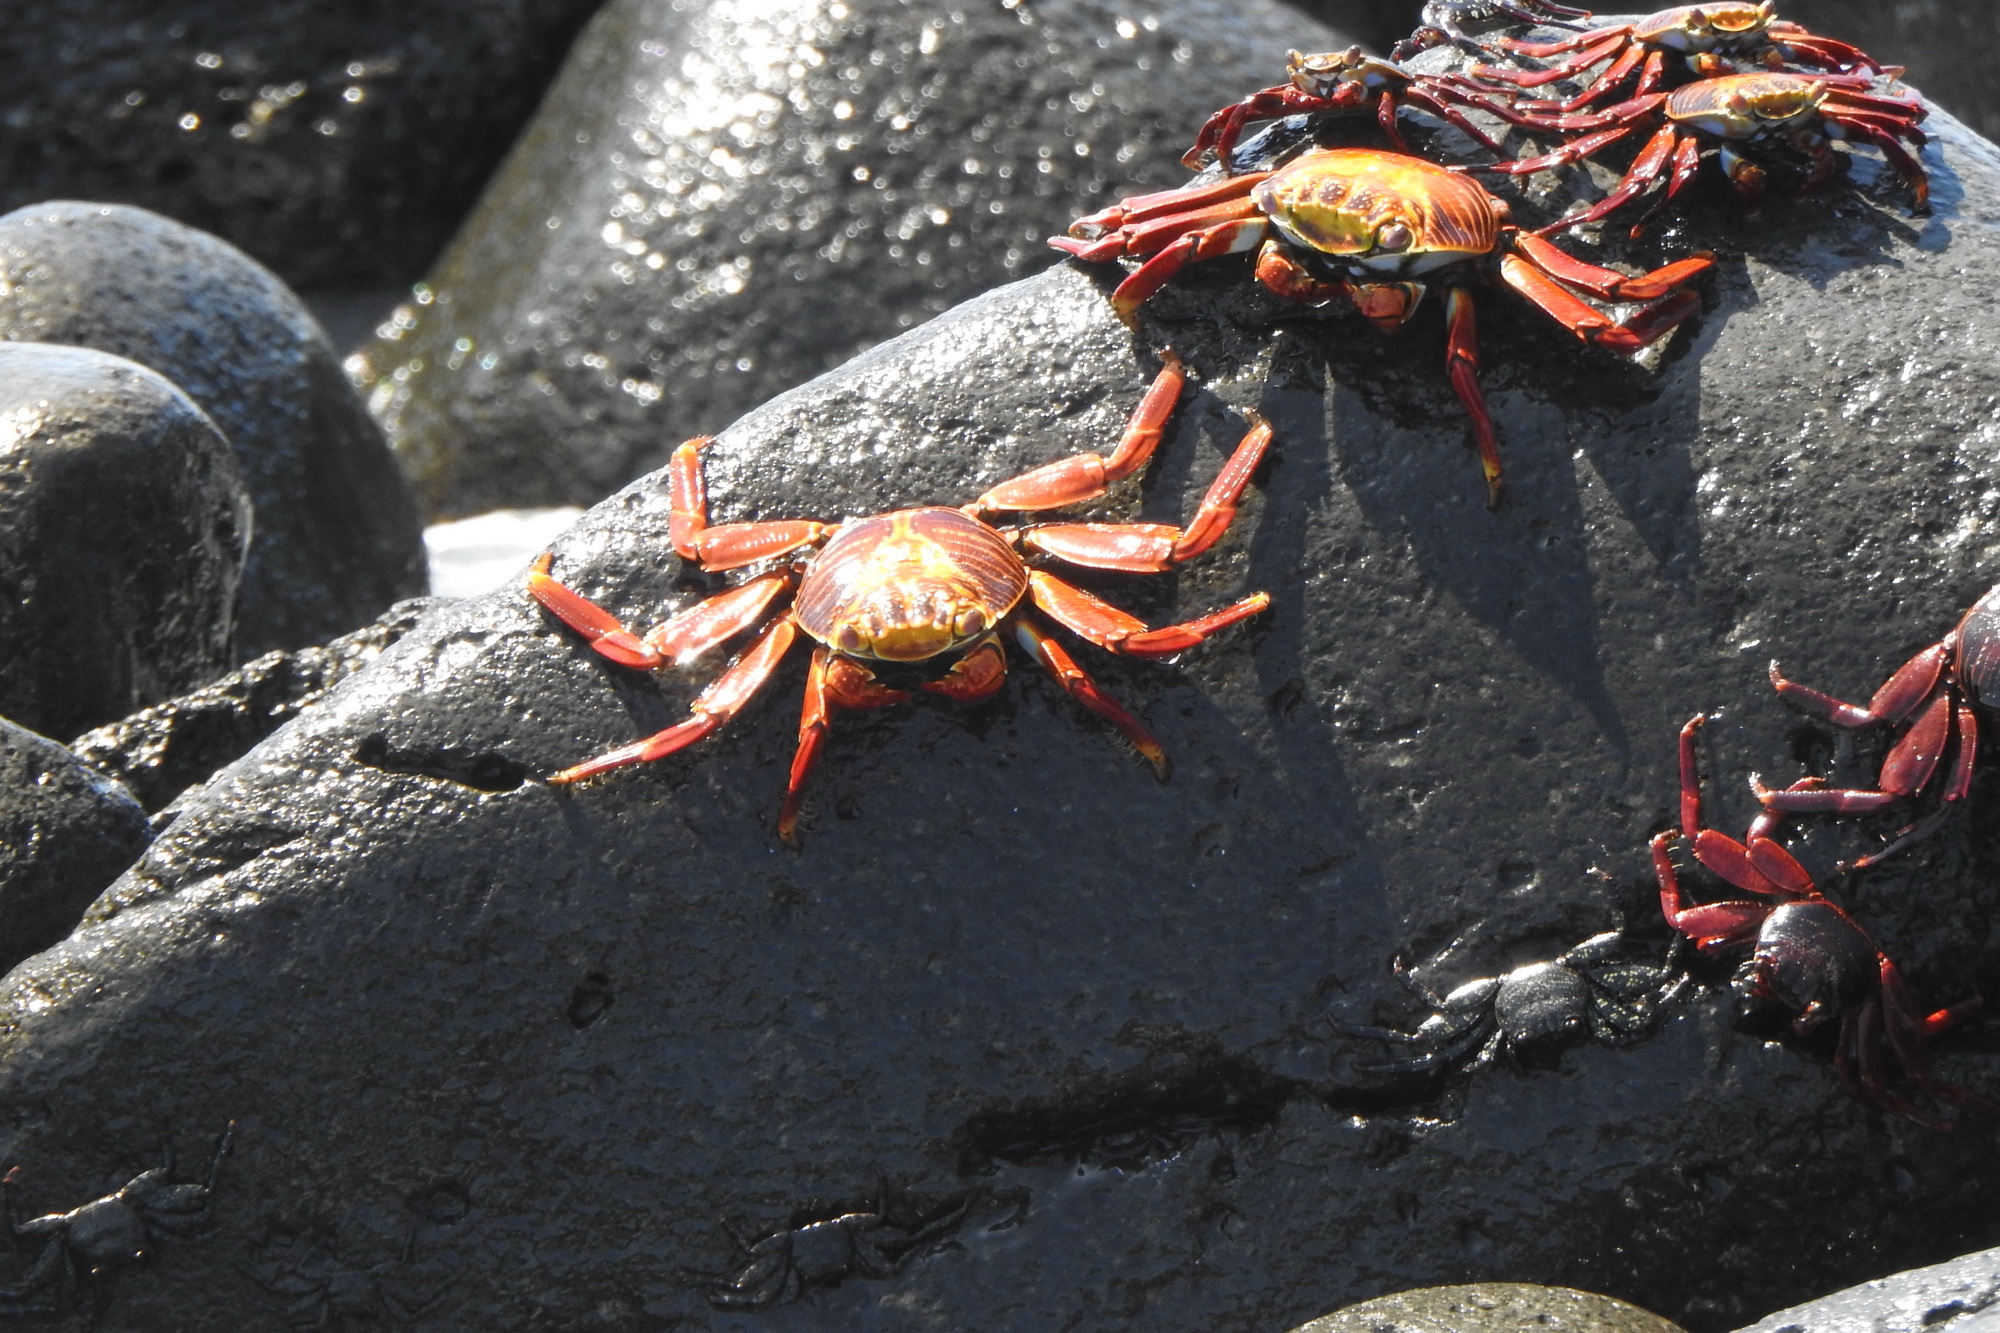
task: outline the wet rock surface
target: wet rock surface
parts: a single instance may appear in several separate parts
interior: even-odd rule
[[[617,0],[588,28],[536,120],[391,337],[351,361],[433,519],[510,506],[588,504],[654,466],[683,438],[717,429],[751,406],[976,293],[1050,264],[1043,242],[1087,204],[1133,187],[1178,185],[1180,154],[1207,113],[1282,74],[1288,44],[1318,49],[1346,40],[1269,0],[1188,3],[1143,13],[1100,0],[913,6],[898,0],[790,0],[780,5]]]
[[[1868,1282],[1770,1315],[1742,1333],[1917,1333],[1921,1330],[1952,1330],[1956,1333],[1984,1333],[2000,1322],[2000,1250],[1985,1250],[1939,1264]]]
[[[1989,1124],[1941,1135],[1885,1118],[1844,1091],[1823,1048],[1740,1025],[1722,961],[1636,1045],[1583,1040],[1547,1060],[1391,1081],[1358,1068],[1380,1055],[1336,1022],[1410,1027],[1424,1016],[1390,969],[1400,955],[1435,989],[1554,957],[1607,928],[1665,950],[1644,841],[1675,818],[1675,730],[1702,709],[1711,823],[1739,830],[1752,814],[1743,778],[1867,764],[1771,697],[1765,662],[1853,698],[1990,587],[1999,514],[1988,291],[2000,271],[2000,156],[1947,119],[1931,154],[1938,213],[1913,221],[1869,196],[1870,178],[1748,219],[1713,194],[1636,257],[1709,245],[1722,255],[1706,309],[1652,374],[1585,351],[1533,310],[1482,294],[1482,346],[1511,489],[1491,514],[1442,363],[1435,303],[1399,339],[1259,296],[1239,259],[1191,271],[1148,305],[1141,348],[1105,308],[1111,274],[1064,267],[986,296],[745,417],[707,454],[717,518],[840,516],[967,498],[1025,467],[1111,440],[1170,342],[1201,378],[1150,473],[1106,498],[1105,514],[1187,515],[1254,403],[1275,422],[1280,452],[1223,545],[1171,577],[1085,580],[1157,624],[1269,587],[1273,611],[1168,665],[1084,658],[1157,731],[1177,765],[1167,784],[1027,667],[985,708],[920,704],[838,719],[791,855],[771,833],[794,743],[800,662],[722,736],[669,761],[570,789],[533,779],[677,720],[714,667],[647,678],[606,665],[512,589],[437,614],[210,784],[67,942],[17,968],[0,997],[0,1153],[81,1202],[128,1164],[239,1123],[209,1232],[109,1292],[101,1328],[237,1328],[288,1271],[429,1299],[436,1328],[1280,1330],[1384,1290],[1504,1277],[1607,1291],[1700,1331],[1985,1243],[2000,1194]],[[1815,826],[1794,844],[1933,1004],[1995,988],[1993,782],[1983,774],[1953,830],[1851,882],[1830,873],[1877,831]],[[666,490],[648,478],[597,506],[554,547],[563,577],[639,624],[693,597],[666,545]],[[2000,1092],[1993,1034],[1973,1030],[1939,1048],[1944,1077]]]
[[[293,651],[275,650],[196,690],[82,734],[69,747],[84,761],[123,784],[148,811],[159,811],[186,790],[224,767],[407,633],[437,602],[429,597],[404,600],[368,626],[320,646]]]
[[[251,5],[205,0],[161,6],[142,0],[100,0],[87,6],[40,2],[11,7],[10,38],[0,62],[0,210],[63,196],[141,205],[222,236],[299,286],[413,280],[442,246],[554,75],[570,37],[602,0],[422,0],[394,5],[328,6],[297,0]]]
[[[62,938],[74,926],[94,898],[138,857],[151,839],[146,816],[130,792],[82,764],[59,744],[0,718],[0,971]]]
[[[1525,1329],[1546,1330],[1550,1333],[1678,1333],[1678,1326],[1635,1306],[1590,1292],[1520,1283],[1486,1283],[1421,1289],[1375,1298],[1301,1325],[1293,1333],[1505,1333]]]
[[[26,207],[0,219],[0,339],[81,345],[131,359],[169,378],[206,411],[234,448],[255,506],[254,540],[237,610],[237,648],[246,655],[318,643],[365,623],[394,601],[426,590],[421,532],[409,491],[377,428],[352,392],[324,335],[292,293],[273,275],[216,238],[134,208],[58,202]]]
[[[119,357],[75,347],[0,343],[0,713],[40,732],[65,736],[211,679],[230,664],[232,612],[244,566],[251,516],[247,488],[229,444],[191,398],[155,372]]]

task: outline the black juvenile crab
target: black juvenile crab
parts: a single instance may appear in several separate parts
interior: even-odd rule
[[[1567,1045],[1588,1038],[1616,1045],[1639,1040],[1652,1031],[1657,1011],[1684,990],[1688,977],[1672,965],[1672,950],[1663,966],[1619,960],[1622,933],[1613,931],[1593,936],[1552,960],[1537,961],[1499,976],[1474,979],[1441,996],[1420,981],[1399,958],[1394,965],[1398,976],[1433,1010],[1414,1031],[1340,1023],[1335,1026],[1345,1034],[1419,1047],[1411,1058],[1360,1067],[1366,1073],[1403,1074],[1457,1067],[1479,1069],[1504,1053],[1527,1064],[1544,1059]]]
[[[52,1213],[21,1222],[16,1215],[12,1189],[22,1168],[15,1166],[0,1178],[0,1199],[10,1234],[18,1241],[42,1241],[41,1250],[15,1286],[0,1288],[0,1315],[58,1314],[77,1293],[80,1272],[93,1278],[138,1264],[146,1258],[150,1246],[159,1236],[182,1237],[205,1219],[220,1167],[233,1142],[233,1121],[218,1140],[203,1182],[172,1183],[175,1165],[170,1146],[163,1165],[138,1174],[119,1189],[66,1212]]]
[[[957,1228],[965,1218],[969,1204],[961,1199],[938,1215],[906,1227],[891,1222],[878,1210],[848,1212],[784,1229],[751,1242],[726,1226],[750,1262],[727,1279],[711,1278],[703,1294],[714,1309],[728,1311],[761,1311],[796,1300],[808,1289],[831,1286],[852,1275],[881,1280],[895,1275],[903,1266]]]

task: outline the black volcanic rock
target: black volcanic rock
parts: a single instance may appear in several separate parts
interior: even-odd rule
[[[1275,421],[1279,451],[1220,548],[1169,577],[1088,580],[1156,623],[1269,587],[1273,610],[1168,665],[1078,655],[1160,733],[1177,766],[1167,784],[1029,667],[983,709],[922,703],[837,721],[792,855],[771,832],[794,743],[801,660],[721,736],[669,761],[563,789],[535,778],[677,720],[716,666],[649,677],[606,665],[514,588],[440,612],[210,783],[66,942],[19,967],[0,991],[0,1155],[35,1182],[22,1207],[73,1207],[174,1141],[185,1156],[236,1121],[210,1230],[99,1292],[103,1330],[232,1330],[267,1317],[290,1270],[428,1297],[435,1329],[1276,1331],[1385,1290],[1503,1278],[1596,1289],[1710,1331],[1846,1283],[1973,1249],[2000,1215],[1990,1124],[1943,1135],[1883,1116],[1845,1091],[1824,1048],[1740,1027],[1723,960],[1643,1043],[1412,1081],[1369,1075],[1380,1049],[1335,1027],[1419,1018],[1390,965],[1402,956],[1434,987],[1501,972],[1623,923],[1637,947],[1667,948],[1645,841],[1676,818],[1675,731],[1702,709],[1711,823],[1739,830],[1752,814],[1746,774],[1857,773],[1866,760],[1772,698],[1764,665],[1858,696],[1992,584],[2000,469],[1991,446],[2000,157],[1948,119],[1932,152],[1938,212],[1913,222],[1854,182],[1750,219],[1705,190],[1642,260],[1703,244],[1721,253],[1707,308],[1651,373],[1591,351],[1504,293],[1481,294],[1484,369],[1511,475],[1507,502],[1490,513],[1442,362],[1436,302],[1398,340],[1252,292],[1244,259],[1205,264],[1154,299],[1138,345],[1105,307],[1111,273],[1065,266],[975,300],[724,429],[706,469],[717,518],[851,515],[966,498],[1020,469],[1111,440],[1170,342],[1200,378],[1153,467],[1106,498],[1103,513],[1185,516],[1257,404]],[[1936,1004],[1994,988],[1995,783],[1984,774],[1952,828],[1864,877],[1830,871],[1881,830],[1801,822],[1793,845]],[[611,496],[554,544],[560,574],[638,623],[694,595],[665,542],[668,495],[656,477]],[[2000,1092],[1990,1033],[1940,1044],[1943,1076]]]
[[[1282,76],[1288,44],[1320,49],[1346,40],[1270,0],[1200,1],[1140,11],[1103,0],[1040,0],[925,7],[894,0],[796,0],[746,7],[741,0],[615,0],[586,31],[533,125],[391,336],[357,352],[358,373],[432,519],[509,506],[588,504],[664,460],[672,447],[969,296],[1052,263],[1042,239],[1126,187],[1179,184],[1179,158],[1208,112]]]
[[[226,238],[297,285],[409,282],[441,247],[530,113],[575,31],[602,0],[445,0],[329,5],[306,0],[175,0],[93,0],[88,4],[36,2],[9,6],[8,41],[0,46],[0,211],[55,197],[87,198],[141,205]]]
[[[237,647],[246,656],[318,643],[364,624],[399,598],[421,594],[427,585],[420,526],[406,485],[377,428],[353,394],[324,335],[298,300],[275,276],[226,243],[158,216],[129,207],[57,202],[21,209],[0,219],[0,339],[76,344],[127,357],[168,377],[205,410],[233,445],[256,508],[254,540],[237,611]]]
[[[69,747],[84,762],[123,783],[148,811],[157,811],[235,759],[400,638],[437,604],[431,598],[403,601],[368,626],[323,645],[293,651],[275,650],[185,695],[152,706],[76,738]]]
[[[127,789],[84,766],[59,744],[0,717],[0,972],[66,936],[98,893],[133,862],[151,840],[146,814]]]
[[[230,663],[232,614],[249,542],[251,507],[236,458],[208,416],[167,379],[133,362],[84,348],[0,342],[0,713],[36,731],[64,736],[191,688],[225,670]]]

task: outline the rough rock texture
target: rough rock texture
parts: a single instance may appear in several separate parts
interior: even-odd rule
[[[375,658],[437,604],[431,598],[403,601],[368,626],[323,645],[294,651],[275,650],[190,693],[80,735],[69,747],[79,758],[123,783],[148,811],[156,811],[243,754],[283,723],[314,703],[334,685]]]
[[[1553,1333],[1678,1333],[1677,1325],[1629,1304],[1589,1292],[1517,1283],[1488,1283],[1418,1289],[1365,1301],[1299,1326],[1293,1333],[1519,1333],[1522,1329]]]
[[[231,663],[231,615],[249,543],[251,507],[236,458],[209,418],[183,392],[151,370],[114,356],[81,348],[0,343],[0,714],[43,733],[65,736],[214,678]]]
[[[435,1329],[1036,1330],[1265,1333],[1382,1292],[1453,1281],[1528,1280],[1612,1293],[1700,1331],[1731,1328],[1820,1291],[1976,1248],[2000,1214],[1990,1125],[1942,1135],[1883,1117],[1843,1090],[1824,1049],[1738,1028],[1724,964],[1642,1045],[1578,1045],[1554,1064],[1388,1085],[1357,1067],[1381,1055],[1334,1022],[1413,1023],[1394,957],[1439,987],[1550,955],[1620,922],[1665,948],[1644,842],[1675,819],[1675,731],[1703,708],[1713,824],[1739,830],[1751,815],[1744,777],[1866,763],[1770,696],[1767,659],[1824,688],[1861,695],[1993,582],[2000,508],[1992,289],[2000,274],[2000,156],[1945,121],[1933,218],[1916,222],[1846,186],[1750,220],[1707,189],[1648,257],[1706,244],[1722,255],[1707,311],[1652,374],[1591,352],[1504,293],[1482,296],[1482,341],[1512,489],[1490,514],[1442,362],[1435,302],[1398,339],[1258,296],[1238,259],[1184,276],[1145,311],[1146,345],[1171,342],[1204,379],[1147,476],[1106,497],[1107,514],[1185,515],[1256,402],[1275,421],[1280,452],[1222,547],[1172,577],[1089,580],[1158,622],[1267,586],[1273,611],[1167,666],[1078,655],[1158,731],[1177,763],[1167,784],[1029,668],[980,710],[926,703],[839,721],[806,806],[803,850],[789,855],[771,833],[794,742],[799,660],[719,739],[653,767],[563,789],[530,779],[675,720],[714,667],[650,679],[608,666],[513,590],[450,607],[210,783],[68,942],[18,968],[0,995],[0,1159],[23,1164],[22,1207],[74,1207],[175,1141],[186,1159],[235,1119],[212,1229],[107,1291],[101,1329],[234,1329],[275,1303],[288,1267],[430,1306]],[[1110,440],[1156,364],[1105,309],[1111,275],[1065,267],[986,296],[747,416],[708,455],[717,517],[844,515],[967,497],[1020,468]],[[1995,988],[1996,785],[1985,774],[1951,830],[1862,878],[1829,873],[1879,830],[1804,828],[1794,844],[1935,1003]],[[683,602],[658,479],[603,502],[555,545],[558,571],[636,622]],[[1944,1076],[2000,1093],[1992,1033],[1969,1031],[1938,1050]]]
[[[297,285],[412,280],[437,252],[525,121],[574,33],[601,0],[422,0],[330,6],[305,0],[243,4],[230,0],[95,0],[87,5],[35,1],[9,7],[9,39],[0,49],[0,209],[60,196],[140,204],[231,240]]]
[[[54,741],[0,718],[0,971],[62,938],[78,921],[93,899],[137,858],[151,839],[145,812],[124,787],[92,771]]]
[[[207,412],[234,447],[256,508],[255,535],[237,614],[238,649],[247,656],[318,643],[365,623],[398,598],[421,594],[426,586],[421,531],[409,492],[377,428],[354,395],[318,325],[279,279],[222,241],[136,208],[56,202],[0,216],[0,339],[73,344],[125,356],[167,376]]]
[[[1986,1333],[2000,1324],[2000,1249],[1989,1249],[1940,1264],[1872,1281],[1770,1315],[1742,1333],[1925,1333],[1930,1330],[1949,1330],[1953,1333]]]
[[[1052,262],[1042,241],[1088,203],[1130,186],[1179,184],[1178,158],[1208,112],[1283,74],[1286,47],[1345,41],[1271,0],[1199,0],[1142,12],[1105,0],[916,5],[900,0],[707,0],[615,0],[586,32],[530,130],[394,332],[349,361],[434,519],[506,507],[590,502],[661,462],[680,439],[719,428],[746,409],[973,294]]]

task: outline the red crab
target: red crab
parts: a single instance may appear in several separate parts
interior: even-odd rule
[[[1572,28],[1578,25],[1569,20],[1588,20],[1590,12],[1561,5],[1548,0],[1428,0],[1421,11],[1420,25],[1410,37],[1395,45],[1391,58],[1403,62],[1420,52],[1448,42],[1477,54],[1486,54],[1491,44],[1465,32],[1462,23],[1507,19],[1526,24]]]
[[[1878,810],[1935,788],[1940,803],[1929,815],[1904,828],[1886,847],[1854,863],[1856,868],[1875,864],[1935,830],[1968,794],[1977,762],[1978,721],[1975,709],[2000,701],[2000,585],[1983,595],[1942,640],[1918,652],[1876,690],[1866,707],[1854,705],[1784,678],[1774,660],[1769,675],[1780,696],[1838,726],[1854,729],[1908,725],[1887,752],[1874,789],[1838,789],[1816,782],[1810,788],[1767,789],[1753,777],[1753,785],[1764,809],[1774,813],[1858,813]]]
[[[1633,97],[1659,90],[1668,75],[1668,57],[1679,56],[1688,70],[1703,77],[1740,72],[1726,58],[1748,59],[1771,69],[1900,75],[1900,67],[1885,67],[1854,46],[1813,34],[1796,24],[1777,19],[1773,0],[1755,4],[1718,0],[1710,3],[1670,8],[1629,23],[1590,29],[1570,38],[1544,44],[1504,38],[1493,44],[1510,53],[1538,58],[1565,57],[1539,71],[1480,65],[1467,70],[1466,78],[1525,90],[1579,77],[1594,65],[1610,62],[1567,101],[1525,105],[1566,114],[1606,101],[1629,85]]]
[[[1411,104],[1448,122],[1497,155],[1505,151],[1459,108],[1473,107],[1504,120],[1514,117],[1506,106],[1485,93],[1442,78],[1412,74],[1397,64],[1364,54],[1356,45],[1346,51],[1305,55],[1295,50],[1288,52],[1287,84],[1270,86],[1212,114],[1183,158],[1184,165],[1196,169],[1210,155],[1229,172],[1233,150],[1245,126],[1250,122],[1306,113],[1373,111],[1386,138],[1397,151],[1409,151],[1396,122],[1400,107]]]
[[[1419,158],[1368,149],[1322,149],[1306,153],[1283,168],[1228,177],[1216,183],[1130,198],[1077,222],[1049,244],[1086,261],[1106,262],[1129,256],[1145,261],[1113,292],[1112,306],[1122,320],[1134,325],[1138,306],[1188,263],[1255,249],[1257,280],[1279,296],[1313,306],[1345,301],[1383,332],[1394,332],[1408,322],[1430,284],[1445,287],[1448,375],[1473,425],[1492,507],[1501,495],[1501,469],[1495,433],[1480,389],[1471,282],[1495,277],[1587,343],[1621,353],[1638,352],[1697,311],[1700,299],[1683,285],[1713,265],[1705,252],[1638,276],[1588,264],[1510,223],[1507,205],[1466,176]],[[1620,321],[1583,300],[1579,292],[1607,302],[1648,303]]]
[[[1836,1016],[1840,1021],[1834,1059],[1840,1076],[1862,1100],[1935,1129],[1950,1129],[1952,1122],[1922,1109],[1890,1085],[1894,1073],[1936,1101],[1999,1114],[2000,1105],[1934,1076],[1926,1047],[1930,1041],[1980,1008],[1978,996],[1927,1014],[1917,1006],[1896,966],[1846,912],[1822,895],[1797,861],[1760,831],[1772,822],[1761,816],[1746,845],[1702,825],[1694,737],[1703,717],[1697,715],[1682,728],[1680,743],[1682,835],[1689,840],[1697,860],[1737,887],[1760,897],[1691,905],[1684,896],[1668,849],[1676,834],[1669,829],[1650,842],[1663,913],[1668,923],[1707,954],[1753,945],[1752,955],[1733,985],[1748,999],[1776,1004],[1792,1012],[1791,1029],[1803,1036]]]
[[[1162,573],[1209,550],[1224,535],[1272,434],[1257,416],[1185,528],[1153,523],[1034,523],[999,526],[987,514],[1047,511],[1101,496],[1112,482],[1138,472],[1153,454],[1184,386],[1183,366],[1171,352],[1110,456],[1075,454],[1000,483],[964,508],[922,507],[830,524],[801,519],[710,525],[699,455],[707,436],[682,444],[670,461],[671,543],[682,558],[710,572],[762,567],[764,571],[683,611],[641,638],[613,615],[550,576],[551,554],[537,558],[527,592],[603,656],[619,665],[650,670],[683,663],[761,624],[755,640],[695,700],[689,720],[559,772],[547,780],[558,785],[673,754],[723,727],[764,686],[801,631],[814,642],[798,744],[777,829],[785,842],[795,841],[801,793],[837,709],[878,708],[910,699],[909,685],[965,703],[985,699],[1006,681],[1003,629],[1073,698],[1114,726],[1166,777],[1165,753],[1137,718],[1098,688],[1041,621],[1040,614],[1109,652],[1149,659],[1169,658],[1270,605],[1261,591],[1197,620],[1153,629],[1023,556],[1094,569]]]
[[[1715,144],[1722,167],[1739,196],[1754,207],[1765,193],[1765,170],[1749,155],[1766,144],[1777,143],[1801,151],[1813,164],[1800,190],[1812,190],[1829,176],[1838,162],[1829,145],[1832,137],[1854,135],[1874,145],[1912,191],[1914,212],[1928,209],[1928,178],[1916,156],[1927,138],[1917,125],[1928,112],[1920,100],[1874,94],[1868,77],[1839,75],[1808,76],[1770,72],[1705,79],[1666,93],[1650,93],[1597,113],[1526,119],[1538,127],[1566,132],[1591,131],[1553,152],[1532,158],[1480,166],[1473,170],[1525,174],[1589,158],[1616,141],[1646,128],[1654,131],[1616,188],[1591,207],[1541,229],[1545,233],[1573,227],[1607,216],[1665,177],[1670,181],[1654,210],[1675,198],[1697,173],[1706,144]]]

